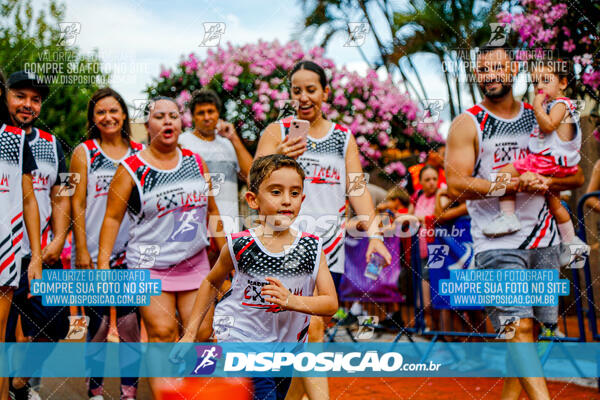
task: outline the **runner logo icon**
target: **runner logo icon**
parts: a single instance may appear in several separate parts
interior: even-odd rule
[[[449,253],[449,245],[444,245],[430,244],[426,247],[428,247],[428,260],[426,268],[433,269],[437,269],[441,268],[444,264],[445,258]]]
[[[174,214],[174,225],[173,230],[168,240],[170,242],[191,242],[196,236],[199,224],[196,220],[196,208],[191,210],[187,210],[176,212]]]
[[[215,371],[216,367],[216,360],[222,357],[222,350],[221,346],[215,345],[202,345],[195,348],[198,356],[197,364],[192,373],[192,375],[207,375],[211,374]]]

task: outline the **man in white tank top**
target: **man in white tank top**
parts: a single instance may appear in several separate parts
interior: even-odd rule
[[[512,89],[512,82],[518,70],[509,49],[497,47],[483,47],[476,56],[475,77],[483,95],[483,101],[459,116],[452,123],[448,136],[445,168],[449,195],[456,199],[466,200],[471,222],[474,243],[476,267],[482,269],[559,269],[559,234],[544,197],[544,189],[567,190],[583,185],[583,175],[580,169],[577,175],[565,178],[548,178],[537,175],[534,179],[496,183],[494,173],[507,164],[526,156],[529,136],[535,124],[532,106],[514,100]],[[511,306],[507,307],[485,307],[494,328],[499,332],[507,327],[501,322],[519,320],[518,324],[510,323],[509,328],[515,332],[510,342],[534,342],[534,319],[548,327],[556,327],[558,316],[558,306],[532,307]],[[482,234],[482,228],[490,223],[499,210],[499,197],[504,193],[516,193],[516,213],[522,223],[522,229],[516,233],[497,238],[488,238]],[[520,378],[506,378],[502,398],[517,398],[523,388],[531,399],[550,399],[544,377],[524,377]],[[515,360],[516,364],[537,362],[538,356],[534,350],[521,352]]]
[[[239,231],[239,207],[238,176],[246,181],[252,162],[252,157],[245,147],[232,124],[220,120],[221,101],[214,91],[206,89],[194,91],[189,107],[194,123],[194,128],[181,134],[178,141],[181,146],[201,156],[206,163],[211,175],[213,191],[226,234]]]

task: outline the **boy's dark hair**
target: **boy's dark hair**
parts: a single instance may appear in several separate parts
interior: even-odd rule
[[[113,97],[119,104],[125,117],[121,131],[121,137],[129,142],[131,135],[130,119],[127,105],[121,95],[110,87],[106,87],[97,90],[91,97],[88,103],[87,112],[87,139],[101,139],[100,129],[95,124],[93,119],[94,117],[94,109],[97,102],[107,97]]]
[[[259,159],[254,160],[249,173],[249,190],[254,193],[258,193],[258,190],[261,183],[270,176],[273,172],[282,168],[294,168],[300,176],[303,183],[305,176],[304,171],[298,162],[291,157],[280,154],[273,154],[257,158]]]
[[[410,196],[407,191],[403,187],[399,186],[395,186],[391,189],[390,189],[386,195],[385,200],[399,200],[405,207],[409,206],[411,202],[410,200]]]
[[[180,107],[175,99],[171,97],[159,95],[159,96],[154,97],[148,101],[146,103],[143,110],[143,119],[145,123],[148,123],[150,115],[155,103],[158,101],[162,100],[166,100],[171,102],[175,104],[179,110]]]
[[[213,104],[216,108],[220,115],[221,113],[221,108],[222,104],[221,100],[215,91],[206,88],[202,89],[196,90],[192,93],[192,97],[188,104],[188,108],[193,116],[195,109],[196,105],[205,104]]]

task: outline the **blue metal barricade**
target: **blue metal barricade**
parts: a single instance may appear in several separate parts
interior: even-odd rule
[[[584,267],[584,283],[586,286],[585,292],[587,297],[587,316],[592,340],[600,340],[600,335],[598,334],[597,323],[596,308],[594,300],[590,261],[587,257]],[[578,202],[577,207],[578,229],[577,234],[580,239],[587,243],[587,235],[584,212],[585,202],[592,197],[600,197],[600,190],[583,195]],[[583,312],[583,307],[581,303],[581,291],[579,290],[576,295],[578,300],[577,305],[577,313],[580,330],[584,331]],[[579,283],[579,277],[578,270],[573,270],[573,276]],[[597,357],[597,369],[600,375],[600,354]],[[597,388],[600,390],[600,378],[597,379]],[[585,339],[585,331],[584,334],[584,341]]]
[[[584,265],[584,284],[586,285],[585,294],[587,298],[587,316],[590,330],[593,340],[600,340],[600,336],[598,333],[596,312],[595,314],[596,307],[594,300],[590,263],[589,256]],[[600,197],[600,191],[584,194],[580,199],[577,206],[578,230],[578,237],[582,240],[587,243],[587,235],[585,223],[584,204],[587,199],[593,197]],[[580,290],[576,294],[578,299],[577,306],[577,313],[579,321],[580,329],[584,329],[583,315],[584,313],[581,298],[582,294]],[[579,274],[576,274],[577,270],[574,270],[573,278],[579,283]]]
[[[552,349],[554,342],[584,342],[586,339],[585,335],[584,318],[581,296],[581,286],[579,277],[577,273],[573,273],[572,280],[575,296],[576,313],[578,320],[579,335],[569,336],[569,333],[566,322],[566,316],[563,320],[563,326],[566,336],[562,337],[552,336],[540,336],[538,340],[551,342],[544,355],[547,356]],[[419,319],[419,325],[422,329],[417,332],[419,335],[431,337],[432,344],[438,340],[445,340],[445,337],[480,338],[494,338],[498,336],[494,333],[468,332],[451,330],[425,330],[424,316]],[[423,305],[420,280],[422,268],[420,257],[412,257],[412,266],[415,276],[419,277],[419,282],[415,286],[419,290],[415,297]],[[591,295],[591,285],[587,285],[589,308],[594,311],[593,298]],[[565,305],[565,300],[562,296],[560,299],[560,308],[564,310],[570,308],[570,305]],[[586,278],[587,282],[591,282],[591,277],[590,279],[589,260],[586,264]],[[418,242],[419,238],[415,238],[414,248],[418,249]],[[418,312],[423,316],[422,306]],[[590,321],[592,321],[596,328],[595,317]],[[546,361],[544,356],[542,362]]]
[[[398,327],[398,332],[393,342],[396,342],[405,336],[412,341],[411,335],[430,336],[432,344],[439,340],[443,340],[447,337],[464,338],[476,338],[489,339],[498,337],[496,333],[459,331],[460,330],[427,330],[423,308],[422,275],[423,268],[419,252],[419,237],[416,233],[411,239],[410,243],[411,265],[411,276],[410,280],[413,291],[413,303],[412,310],[414,317],[405,318],[406,326]],[[573,288],[575,309],[578,320],[578,326],[579,334],[570,336],[566,323],[566,318],[562,318],[564,323],[562,328],[567,336],[563,337],[547,336],[540,336],[538,340],[551,342],[546,355],[553,348],[553,342],[582,342],[586,341],[584,315],[580,278],[574,269],[571,279]],[[588,309],[588,317],[594,340],[600,339],[597,329],[597,323],[594,311],[595,309],[591,284],[591,273],[588,259],[584,268]],[[580,200],[578,208],[579,227],[578,236],[585,241],[585,228],[582,209],[583,202],[590,196],[600,196],[600,191],[585,196]],[[337,325],[327,334],[329,342],[334,340],[335,332],[344,326]],[[568,309],[572,306],[565,304],[565,299],[560,297],[560,309]],[[406,253],[403,248],[401,254]]]

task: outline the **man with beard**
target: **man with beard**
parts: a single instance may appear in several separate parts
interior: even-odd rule
[[[507,164],[526,156],[529,136],[536,122],[532,106],[514,99],[512,91],[513,80],[519,69],[509,49],[498,47],[486,46],[479,50],[476,58],[475,77],[484,97],[481,102],[457,117],[452,123],[447,141],[446,170],[449,196],[458,200],[467,200],[467,206],[471,220],[471,231],[474,242],[476,268],[501,270],[528,269],[558,269],[561,263],[560,239],[555,222],[547,206],[544,195],[545,190],[566,190],[575,188],[583,184],[584,179],[581,168],[575,176],[563,178],[551,178],[531,173],[523,174],[519,179],[497,180],[494,173]],[[555,329],[558,317],[558,306],[511,306],[485,307],[489,317],[497,332],[514,332],[514,336],[506,335],[508,342],[520,343],[534,342],[534,319],[551,329]],[[550,399],[535,346],[519,348],[519,352],[509,352],[518,375],[529,374],[525,377],[505,378],[502,399],[518,399],[522,388],[533,399]],[[484,237],[481,229],[490,223],[499,210],[498,195],[516,193],[516,213],[524,229],[509,235],[495,238]],[[526,365],[528,373],[521,372]],[[530,376],[533,369],[536,373]]]
[[[10,75],[7,82],[7,106],[11,124],[24,130],[38,168],[32,172],[34,192],[39,208],[43,268],[63,269],[60,258],[70,223],[70,206],[69,197],[60,194],[60,174],[67,172],[64,155],[60,143],[55,136],[33,126],[40,114],[43,101],[48,95],[49,89],[35,74],[25,71],[19,71]],[[19,286],[15,292],[7,325],[6,341],[16,341],[15,332],[19,315],[23,332],[28,341],[42,342],[57,341],[64,338],[68,331],[68,323],[69,307],[43,306],[40,295],[28,298],[29,288],[27,276],[27,267],[31,257],[28,238],[25,231],[23,239],[23,266]],[[40,398],[30,386],[27,378],[13,378],[9,389],[15,400]]]

